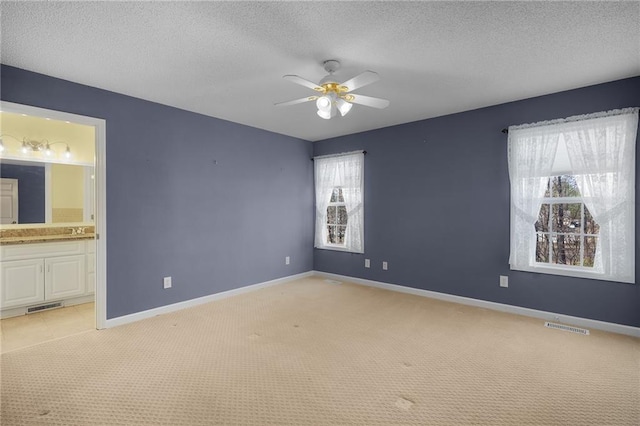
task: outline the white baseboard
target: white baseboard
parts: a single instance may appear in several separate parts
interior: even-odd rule
[[[122,325],[163,314],[164,314],[218,300],[237,295],[257,290],[263,288],[307,277],[313,275],[312,271],[302,273],[264,282],[246,286],[189,300],[155,308],[106,320],[105,328],[109,328]]]
[[[573,325],[589,329],[594,329],[638,337],[640,337],[640,328],[561,314],[487,301],[443,293],[420,289],[364,279],[317,271],[313,271],[313,275],[320,276],[334,280],[349,282],[399,292],[406,293],[451,302],[515,314],[531,317],[543,319],[547,321],[556,322]]]

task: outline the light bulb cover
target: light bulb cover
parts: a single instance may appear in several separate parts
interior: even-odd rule
[[[337,99],[339,100],[335,103],[337,104],[337,108],[342,116],[345,116],[351,109],[353,105],[352,103],[348,102],[343,99]]]
[[[5,148],[3,142],[1,138],[0,140],[0,152],[3,152]]]
[[[330,111],[328,111],[318,110],[317,112],[318,116],[319,116],[324,119],[329,119],[331,118],[331,114]]]
[[[28,149],[27,145],[25,141],[23,141],[22,144],[21,152],[24,154],[27,154],[28,153]]]
[[[68,158],[72,157],[71,156],[71,152],[69,146],[67,146],[65,153],[65,157]]]
[[[316,107],[317,105],[318,110],[325,111],[329,111],[331,107],[331,101],[330,97],[325,95],[318,98],[316,102]]]
[[[52,155],[52,151],[48,142],[45,147],[45,153],[47,156],[51,156]]]

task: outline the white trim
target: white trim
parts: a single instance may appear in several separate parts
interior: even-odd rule
[[[526,316],[588,328],[638,337],[640,337],[640,328],[607,322],[571,316],[550,312],[493,302],[426,290],[369,280],[318,271],[313,271],[314,276],[315,275],[345,282],[351,282],[357,284],[425,297],[450,302],[489,309],[502,312]]]
[[[96,233],[99,237],[96,241],[96,295],[95,299],[96,329],[105,328],[106,319],[107,285],[106,264],[107,266],[106,232],[106,121],[102,119],[14,103],[0,100],[0,110],[18,114],[25,114],[91,126],[95,127],[95,157],[96,219],[95,224]],[[83,165],[91,165],[83,163],[73,163]]]
[[[635,284],[635,281],[631,278],[624,280],[617,278],[615,279],[608,275],[601,272],[589,270],[589,268],[576,266],[575,267],[567,266],[569,267],[558,266],[554,264],[548,264],[537,262],[534,264],[536,265],[522,266],[523,267],[510,265],[510,270],[522,271],[527,272],[563,276],[614,282],[629,284]]]
[[[95,121],[95,153],[94,176],[95,193],[94,194],[94,220],[96,236],[96,288],[95,292],[96,298],[95,306],[96,314],[96,328],[101,329],[106,328],[107,314],[107,216],[106,200],[107,198],[106,177],[107,173],[106,162],[106,121],[101,119]]]
[[[237,295],[246,293],[267,287],[287,282],[312,276],[314,272],[310,271],[302,273],[268,281],[238,288],[184,301],[118,317],[106,320],[105,328],[109,328],[126,324],[168,313],[192,307]]]
[[[85,223],[89,223],[93,222],[93,217],[95,217],[94,206],[95,192],[94,179],[91,179],[91,177],[94,173],[94,166],[83,166],[83,220]],[[93,194],[92,191],[92,186],[93,188]]]
[[[51,163],[45,163],[45,224],[52,224],[53,221],[52,216],[52,170]]]

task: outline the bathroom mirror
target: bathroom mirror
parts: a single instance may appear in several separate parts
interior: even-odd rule
[[[75,223],[82,224],[94,222],[94,190],[93,167],[81,165],[54,163],[33,162],[17,160],[0,159],[0,176],[2,180],[2,224],[54,224],[58,223],[71,224]],[[17,218],[9,210],[11,205],[17,205]],[[8,197],[15,197],[10,202]],[[10,186],[12,191],[7,191]]]
[[[50,118],[0,111],[0,178],[2,178],[2,190],[0,222],[4,226],[31,224],[88,224],[93,223],[95,211],[94,206],[95,194],[94,185],[95,131],[94,127]]]

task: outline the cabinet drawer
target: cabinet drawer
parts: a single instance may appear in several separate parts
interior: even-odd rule
[[[75,255],[84,254],[85,250],[85,241],[69,241],[67,242],[58,242],[31,244],[27,244],[0,246],[0,259],[4,261],[45,257],[56,256]]]

